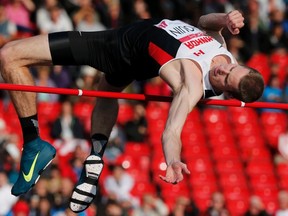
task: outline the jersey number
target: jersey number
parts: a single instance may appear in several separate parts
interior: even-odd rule
[[[197,56],[199,56],[205,54],[202,50],[200,50],[197,52],[192,53]]]

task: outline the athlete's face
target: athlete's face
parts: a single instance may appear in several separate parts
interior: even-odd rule
[[[210,76],[210,82],[216,92],[232,92],[237,90],[241,79],[243,77],[249,73],[249,69],[240,65],[234,64],[221,64],[223,65],[218,65],[212,68],[210,71],[209,78]]]

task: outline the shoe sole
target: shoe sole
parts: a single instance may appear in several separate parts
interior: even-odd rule
[[[100,156],[93,155],[91,155],[86,158],[84,165],[85,163],[86,177],[83,182],[75,187],[72,194],[70,201],[70,208],[73,212],[78,213],[83,211],[88,208],[96,196],[98,180],[103,169],[104,165],[103,161]]]

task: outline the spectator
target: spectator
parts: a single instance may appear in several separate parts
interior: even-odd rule
[[[95,10],[91,8],[84,11],[80,14],[82,16],[80,17],[79,17],[76,24],[75,25],[76,30],[81,31],[100,31],[108,29],[104,25],[100,20],[99,15]]]
[[[123,208],[121,206],[117,201],[113,200],[108,200],[108,201],[105,207],[105,211],[104,215],[107,216],[123,216],[125,215],[124,212]]]
[[[39,203],[37,215],[46,216],[51,216],[51,204],[47,198],[45,197],[41,197]]]
[[[232,1],[224,0],[219,1],[204,0],[205,3],[203,5],[203,13],[207,14],[208,13],[227,13],[233,10],[234,10],[234,8],[232,4],[230,2]]]
[[[80,76],[76,81],[76,87],[85,90],[97,90],[97,86],[100,79],[101,74],[99,71],[92,67],[88,66],[81,66],[80,69]],[[77,102],[88,103],[94,103],[96,98],[83,96],[78,98]]]
[[[13,205],[17,202],[18,198],[10,194],[12,193],[10,192],[12,187],[8,181],[8,178],[6,173],[2,170],[0,170],[0,204],[1,202],[0,215],[2,216],[7,215],[10,211]]]
[[[279,103],[283,102],[283,90],[280,85],[278,75],[271,75],[270,79],[267,86],[265,88],[263,93],[262,100],[265,102],[272,102]],[[283,112],[283,110],[280,110],[263,108],[262,111],[265,112]]]
[[[127,141],[138,142],[145,142],[147,137],[147,126],[146,111],[144,105],[143,105],[139,103],[134,105],[134,110],[133,119],[126,122],[124,126],[124,130],[126,135]]]
[[[113,1],[109,1],[105,2],[107,3],[107,19],[108,21],[106,26],[108,27],[106,28],[116,28],[122,25],[121,21],[120,23],[121,12],[120,1],[118,0],[111,0]]]
[[[10,41],[15,40],[17,36],[17,29],[16,25],[7,18],[4,5],[1,5],[0,3],[0,48],[6,43]]]
[[[69,73],[70,73],[69,68],[61,66],[62,65],[57,65],[52,68],[51,78],[55,83],[55,85],[59,88],[68,88],[72,86],[72,81],[71,77]]]
[[[286,191],[280,191],[278,194],[278,199],[279,207],[276,211],[275,216],[288,216],[288,192]]]
[[[109,139],[104,155],[108,163],[114,163],[117,159],[124,151],[126,139],[125,133],[123,129],[120,125],[116,123],[112,129],[111,135],[110,135]]]
[[[48,179],[46,178],[41,178],[41,180],[40,178],[35,186],[30,192],[29,196],[32,197],[35,195],[36,195],[40,198],[39,199],[42,197],[50,197],[48,198],[52,199],[51,195],[48,190]]]
[[[251,196],[249,200],[249,207],[247,211],[246,211],[244,216],[269,216],[269,215],[265,209],[265,207],[260,197],[256,196]]]
[[[64,177],[61,178],[60,186],[58,191],[53,193],[54,197],[51,208],[51,214],[54,215],[59,215],[64,214],[65,210],[68,208],[69,204],[70,196],[74,186],[74,183],[70,178]]]
[[[107,195],[107,197],[115,200],[120,203],[124,204],[126,206],[136,206],[139,204],[139,200],[136,198],[132,196],[131,192],[134,186],[135,182],[132,176],[124,170],[124,169],[121,165],[115,164],[117,165],[112,165],[110,166],[111,170],[112,173],[105,178],[104,181],[104,189]]]
[[[36,194],[32,195],[29,199],[29,207],[30,211],[29,216],[39,216],[37,215],[38,213],[38,208],[40,200],[40,197]]]
[[[205,216],[229,216],[230,214],[225,205],[225,198],[223,194],[219,192],[216,192],[212,194],[211,201],[211,206],[209,207],[208,208],[205,213]]]
[[[168,206],[159,198],[149,193],[145,193],[142,198],[142,202],[141,206],[137,207],[136,209],[132,211],[132,215],[131,216],[154,216],[164,216],[168,215],[169,211]]]
[[[53,7],[57,7],[60,3],[59,0],[42,0],[42,4],[37,8],[36,13],[36,24],[38,28],[42,28],[47,25],[47,23],[51,22],[50,11]],[[60,20],[71,20],[65,9],[60,8]]]
[[[56,87],[55,83],[54,82],[50,77],[51,68],[47,66],[38,66],[40,67],[36,67],[37,78],[36,78],[35,82],[37,86],[52,87]],[[57,102],[59,98],[59,95],[55,94],[42,93],[38,93],[37,98],[38,96],[39,101],[53,102]]]
[[[12,210],[12,215],[15,216],[28,216],[30,215],[29,204],[23,199],[19,199],[13,207]]]
[[[147,19],[151,18],[151,15],[149,10],[148,7],[147,3],[143,0],[135,0],[133,4],[133,9],[135,13],[136,17],[136,19]]]
[[[232,38],[231,36],[227,42],[227,45],[230,51],[239,63],[241,63],[240,62],[244,64],[244,62],[245,56],[243,56],[243,52],[240,50],[244,48],[245,44],[243,40],[242,40],[237,36],[233,36]]]
[[[244,60],[245,62],[249,60],[255,53],[259,52],[267,54],[269,51],[269,43],[266,42],[269,41],[268,29],[266,28],[261,20],[259,13],[260,9],[260,2],[257,0],[249,0],[248,3],[247,11],[245,15],[245,18],[246,22],[239,35],[241,39],[245,42],[245,46],[240,50],[243,52],[243,56],[247,56]]]
[[[34,12],[36,8],[35,5],[32,0],[11,0],[5,7],[7,17],[9,20],[17,25],[17,29],[19,33],[22,33],[22,37],[27,37],[31,36],[35,33],[34,30],[35,30],[32,22],[31,21],[31,16],[33,12]]]
[[[3,147],[4,143],[6,143],[6,142],[9,137],[10,136],[8,131],[6,122],[3,116],[1,116],[0,119],[0,145],[1,149],[0,147],[1,150],[5,149]],[[3,160],[3,157],[1,158],[0,156],[0,162],[1,160],[2,158]]]
[[[287,47],[288,45],[288,41],[287,43],[288,38],[287,31],[288,31],[287,27],[287,22],[288,21],[284,20],[285,15],[284,11],[279,9],[276,9],[272,11],[270,15],[271,22],[270,27],[270,34],[269,38],[270,48],[272,50],[279,47]]]
[[[11,134],[8,138],[4,146],[5,146],[5,150],[4,161],[5,170],[8,176],[9,182],[11,183],[15,183],[17,179],[18,173],[18,169],[17,164],[19,163],[20,159],[20,153],[18,145],[18,136],[15,134]]]
[[[278,154],[275,156],[277,160],[276,162],[277,164],[279,163],[283,163],[281,162],[287,163],[288,161],[288,131],[286,128],[285,132],[281,133],[278,138],[278,152],[281,154]]]
[[[75,183],[80,176],[83,163],[89,154],[90,149],[89,146],[83,145],[81,144],[83,143],[78,143],[80,144],[76,145],[74,150],[67,154],[66,150],[64,154],[59,154],[62,152],[59,152],[58,156],[59,160],[58,166],[62,177],[69,178]]]
[[[60,115],[59,116],[55,121],[52,126],[51,131],[51,137],[54,139],[59,139],[67,141],[73,139],[83,139],[85,138],[82,124],[77,116],[74,115],[73,110],[73,106],[72,102],[68,99],[67,99],[62,102],[61,106],[62,106]]]
[[[49,7],[48,11],[49,13],[48,19],[44,22],[37,21],[39,30],[41,34],[45,34],[54,32],[63,31],[70,31],[74,29],[73,26],[72,19],[71,21],[70,17],[63,15],[66,13],[60,4],[56,4],[56,5]]]
[[[49,193],[55,193],[59,191],[61,187],[61,182],[62,178],[61,173],[57,164],[52,164],[49,170],[48,183],[48,189]]]
[[[95,9],[94,8],[91,0],[81,0],[79,9],[72,15],[72,17],[76,30],[81,31],[99,31],[104,30],[107,28],[106,27],[100,20],[99,15]]]
[[[61,158],[61,169],[65,169],[65,171],[71,178],[70,174],[77,174],[74,177],[78,176],[77,161],[80,161],[74,156],[78,151],[83,152],[89,152],[90,146],[88,142],[85,138],[85,133],[84,128],[80,120],[73,112],[73,104],[70,99],[65,99],[62,103],[61,113],[57,119],[53,123],[51,129],[51,136],[54,140],[53,144],[57,150],[60,158]],[[81,163],[79,166],[82,167]],[[67,166],[70,165],[68,169]],[[83,162],[81,158],[81,162]],[[75,170],[69,169],[70,168]]]
[[[181,197],[176,198],[175,204],[173,208],[171,214],[170,212],[169,216],[199,216],[200,214],[199,210],[193,201],[192,201],[188,198],[184,196],[179,196]]]

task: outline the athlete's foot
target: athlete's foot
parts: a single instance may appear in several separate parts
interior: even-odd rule
[[[83,211],[88,208],[96,196],[98,180],[103,168],[104,164],[102,158],[98,155],[91,155],[86,158],[86,159],[84,163],[84,166],[79,180],[73,191],[70,201],[70,208],[73,212],[78,213]]]
[[[20,165],[20,169],[18,178],[16,182],[13,186],[11,192],[13,195],[18,196],[25,193],[31,189],[35,185],[39,178],[41,174],[50,163],[55,156],[56,152],[55,148],[50,144],[43,140],[39,138],[24,144]]]

